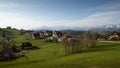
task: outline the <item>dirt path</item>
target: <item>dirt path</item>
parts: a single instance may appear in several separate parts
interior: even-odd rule
[[[120,43],[120,41],[98,41],[100,42],[104,42],[115,43]]]

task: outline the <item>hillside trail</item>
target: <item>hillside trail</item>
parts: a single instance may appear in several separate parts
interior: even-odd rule
[[[103,42],[114,43],[120,43],[120,41],[100,41],[98,42]]]

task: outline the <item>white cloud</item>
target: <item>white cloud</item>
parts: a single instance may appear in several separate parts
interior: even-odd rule
[[[57,21],[59,20],[54,21],[52,20],[48,20],[44,19],[44,21],[42,18],[42,20],[39,18],[36,19],[36,17],[27,16],[23,14],[19,13],[15,13],[5,12],[0,12],[0,27],[4,28],[8,26],[12,26],[13,28],[17,28],[21,29],[21,28],[25,29],[29,29],[42,26],[55,26],[60,25],[61,22],[65,22],[65,20],[61,20]]]
[[[84,12],[82,13],[96,10],[100,10],[96,12],[97,13],[92,14],[85,18],[80,20],[72,21],[68,21],[67,23],[65,22],[64,21],[62,25],[71,26],[82,26],[80,27],[84,26],[88,26],[89,27],[102,25],[111,24],[120,24],[120,7],[119,9],[120,5],[120,0],[117,0],[111,3],[105,4],[101,6],[96,6],[98,7],[91,8],[84,10]]]
[[[107,12],[97,13],[90,16],[87,17],[99,17],[104,16],[113,15],[120,14],[120,11],[115,11],[113,12]]]
[[[113,24],[120,24],[120,11],[116,11],[112,12],[106,12],[100,13],[96,13],[85,18],[80,20],[74,21],[69,21],[63,20],[59,22],[60,21],[56,22],[56,21],[53,23],[51,23],[55,25],[53,26],[62,26],[60,25],[65,26],[78,26],[82,27],[85,26],[89,27],[102,25]]]
[[[117,11],[113,12],[109,12],[103,13],[105,12],[101,13],[96,13],[87,17],[83,19],[78,21],[74,21],[68,24],[68,25],[81,26],[96,26],[110,24],[119,24],[120,22],[120,11]]]
[[[0,8],[5,8],[3,9],[8,8],[16,8],[25,7],[29,5],[27,4],[20,3],[10,2],[6,2],[8,1],[4,2],[0,1]]]
[[[3,27],[10,26],[18,28],[22,28],[27,29],[33,28],[41,26],[82,26],[80,27],[84,26],[88,26],[89,27],[102,25],[109,24],[119,24],[120,22],[120,11],[116,11],[114,12],[108,12],[104,13],[106,12],[100,13],[96,13],[85,18],[80,20],[75,21],[61,20],[53,21],[41,20],[37,19],[24,16],[18,13],[13,13],[15,14],[11,13],[10,15],[10,13],[0,12],[0,25]]]
[[[103,7],[106,9],[110,9],[119,8],[120,6],[120,0],[115,0],[114,2],[104,5]],[[106,7],[104,7],[104,6],[105,6]]]
[[[21,28],[28,29],[39,25],[43,25],[40,23],[39,22],[41,21],[37,21],[29,17],[24,16],[18,13],[10,13],[0,12],[0,27],[12,26],[12,27],[17,28]]]
[[[0,2],[0,8],[4,9],[9,8],[23,8],[36,7],[38,6],[38,4],[34,4],[26,3],[22,2],[24,3],[20,2],[22,3],[18,2],[10,1],[3,1],[5,2],[1,1]]]

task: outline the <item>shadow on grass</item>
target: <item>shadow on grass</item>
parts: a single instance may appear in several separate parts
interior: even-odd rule
[[[0,63],[0,67],[6,67],[10,66],[8,67],[12,66],[16,65],[14,66],[24,65],[36,63],[43,62],[47,60],[25,60],[27,61],[23,61],[15,62],[11,63],[11,61],[6,61],[0,62],[1,63],[5,62],[7,64],[3,64],[1,65]],[[11,60],[14,61],[16,60]]]
[[[35,46],[31,46],[33,47],[29,47],[25,49],[22,50],[37,50],[42,48]]]

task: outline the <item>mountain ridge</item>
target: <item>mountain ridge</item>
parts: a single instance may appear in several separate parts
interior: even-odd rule
[[[103,25],[90,27],[84,26],[83,27],[77,26],[44,26],[33,28],[33,30],[69,30],[82,31],[87,31],[89,29],[96,31],[116,31],[120,30],[120,24],[109,24],[107,25]]]

